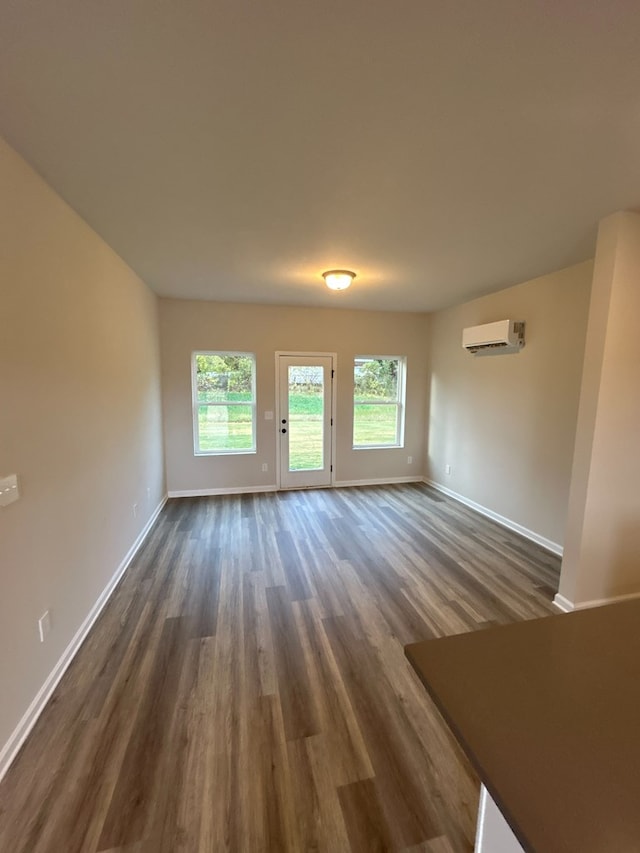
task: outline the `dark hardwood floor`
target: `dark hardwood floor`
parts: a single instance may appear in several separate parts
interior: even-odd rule
[[[558,579],[559,559],[423,485],[396,486],[170,500],[0,786],[0,850],[6,853],[213,851],[401,851],[447,853],[472,850],[479,783],[403,655],[405,643],[549,614]]]

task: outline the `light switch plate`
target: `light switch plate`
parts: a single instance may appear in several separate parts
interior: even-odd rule
[[[273,420],[274,415],[273,411],[265,411],[264,416],[265,420]]]
[[[18,500],[20,496],[18,484],[18,479],[16,473],[0,479],[0,506],[6,506]]]

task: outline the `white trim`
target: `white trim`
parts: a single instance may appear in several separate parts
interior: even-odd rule
[[[352,445],[352,450],[355,451],[380,450],[384,450],[403,449],[404,445],[399,444],[387,445]],[[380,403],[375,405],[381,405]],[[368,403],[365,405],[369,405]]]
[[[574,603],[561,594],[556,594],[552,603],[555,607],[563,612],[569,612],[597,607],[640,597],[640,592],[634,592],[605,598],[583,601],[585,602]]]
[[[264,486],[235,487],[168,491],[168,498],[175,498],[256,493],[296,490],[292,489],[279,488],[276,484]],[[304,487],[309,489],[322,488],[336,488],[358,486],[369,486],[402,483],[423,483],[422,477],[417,476],[408,476],[404,477],[379,478],[343,481],[336,481],[330,486],[322,486]]]
[[[277,490],[277,486],[275,485],[261,486],[232,487],[196,489],[192,490],[176,490],[168,492],[168,498],[198,497],[207,496],[255,493],[272,492]]]
[[[194,457],[223,456],[257,454],[257,407],[256,354],[252,352],[236,351],[222,351],[194,350],[191,354],[192,417]],[[252,362],[252,401],[223,401],[206,403],[198,402],[196,357],[200,355],[207,356],[230,356],[249,357]],[[237,406],[246,405],[252,407],[252,447],[247,449],[200,450],[199,445],[200,441],[199,430],[199,407],[204,405],[211,406]]]
[[[102,592],[26,711],[8,740],[0,751],[0,780],[3,778],[51,697],[53,692],[71,663],[109,599],[115,588],[127,569],[163,508],[167,499],[166,495],[158,505]]]
[[[311,352],[289,351],[275,351],[275,398],[276,428],[274,436],[276,455],[276,489],[280,490],[333,487],[335,483],[336,470],[336,459],[337,395],[338,357],[337,352]],[[331,394],[331,424],[329,433],[331,442],[330,463],[330,481],[329,485],[313,486],[296,486],[286,487],[282,485],[281,461],[280,422],[281,416],[280,412],[281,396],[280,363],[280,357],[307,358],[331,358],[332,383]]]
[[[559,556],[563,556],[563,547],[559,544],[481,505],[428,478],[424,478],[424,482],[436,490],[452,498],[509,529],[534,542],[549,551]]]
[[[564,613],[572,612],[575,609],[573,603],[565,597],[558,593],[554,597],[552,604],[555,608]]]
[[[352,429],[352,450],[377,450],[382,449],[405,448],[405,424],[406,402],[407,370],[407,356],[387,355],[355,355],[353,360],[354,376],[354,392],[352,396],[352,412],[353,416]],[[397,397],[395,403],[375,401],[357,404],[355,398],[355,364],[358,359],[363,360],[378,360],[397,361],[398,367]],[[396,405],[396,442],[392,444],[375,445],[355,444],[355,405]]]
[[[194,451],[194,457],[198,458],[200,457],[223,456],[248,455],[257,455],[257,449],[255,448],[250,450],[235,450],[213,451]],[[206,404],[210,406],[214,404]],[[204,403],[199,405],[205,405]]]
[[[404,476],[402,477],[377,478],[356,480],[334,481],[335,488],[381,485],[407,483],[422,483],[423,479],[419,476]]]

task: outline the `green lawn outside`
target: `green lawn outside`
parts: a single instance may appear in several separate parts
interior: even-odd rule
[[[252,407],[245,405],[235,406],[199,406],[198,426],[200,451],[250,451],[252,447]]]
[[[396,425],[397,410],[395,404],[382,404],[374,405],[362,403],[357,403],[354,407],[354,435],[353,440],[354,446],[368,445],[373,446],[395,445],[397,438]]]
[[[290,470],[307,470],[322,467],[322,399],[319,395],[299,394],[290,396],[289,431]],[[204,451],[233,451],[252,450],[252,411],[249,405],[199,407],[199,429],[200,449]],[[376,405],[357,403],[354,412],[354,445],[387,445],[396,442],[396,410],[394,405]]]
[[[289,394],[289,468],[291,471],[321,469],[323,465],[323,403],[322,391],[320,387],[316,393]]]
[[[204,391],[200,390],[198,393],[198,402],[202,403],[213,402],[251,402],[252,397],[250,392],[230,392],[217,390],[209,391]]]

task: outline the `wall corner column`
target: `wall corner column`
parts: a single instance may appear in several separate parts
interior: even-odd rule
[[[640,338],[636,327],[640,309],[640,215],[632,212],[618,212],[601,221],[598,234],[576,435],[559,595],[576,608],[640,593],[640,443]]]

